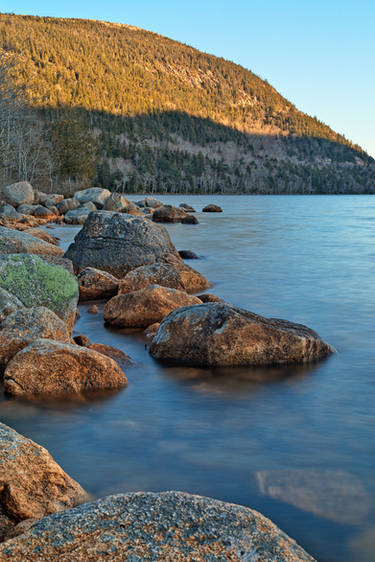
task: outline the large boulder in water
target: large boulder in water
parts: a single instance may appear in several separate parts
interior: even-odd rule
[[[104,211],[100,212],[92,212],[66,253],[66,257],[71,259],[76,269],[81,270],[87,267],[91,267],[108,272],[119,278],[139,266],[163,261],[171,255],[181,262],[176,250],[171,241],[167,231],[162,225],[157,225],[146,219],[131,215]]]
[[[199,299],[186,293],[186,292],[159,286],[160,285],[153,285],[130,293],[117,295],[107,302],[104,309],[104,319],[108,324],[122,327],[133,328],[145,328],[156,322],[160,322],[164,317],[177,308],[202,303]]]
[[[191,365],[214,368],[221,367],[272,365],[294,363],[305,363],[318,360],[335,351],[312,330],[302,325],[279,319],[268,319],[245,310],[223,303],[207,303],[196,306],[181,308],[173,312],[162,322],[150,348],[151,355],[158,359],[184,365]]]
[[[32,204],[34,201],[34,192],[33,188],[29,182],[25,181],[21,181],[1,188],[0,191],[0,198],[6,202],[16,207],[23,204]]]
[[[26,438],[0,422],[0,542],[9,530],[22,520],[33,518],[38,519],[52,513],[70,508],[88,500],[88,496],[81,486],[66,474],[45,449],[31,440]],[[0,559],[4,561],[4,554],[0,554]]]
[[[0,254],[11,254],[22,253],[42,255],[47,255],[62,256],[64,253],[62,249],[53,244],[51,244],[24,232],[4,227],[0,227]]]
[[[8,315],[1,325],[0,338],[0,372],[15,355],[34,341],[40,338],[48,338],[61,341],[67,343],[71,341],[70,334],[65,323],[50,310],[44,307],[37,307],[33,308],[23,308],[15,311]]]
[[[11,395],[25,398],[48,397],[59,397],[71,395],[79,395],[98,390],[117,390],[127,385],[127,379],[115,360],[93,349],[67,343],[63,343],[47,339],[38,339],[19,352],[8,364],[4,374],[4,388]]]
[[[98,209],[103,209],[105,205],[106,200],[111,196],[111,192],[107,189],[95,187],[90,188],[78,191],[74,195],[74,199],[76,199],[81,205],[85,203],[91,202],[95,204]]]
[[[118,560],[125,561],[211,561],[314,562],[313,558],[266,517],[249,508],[212,499],[179,492],[168,492],[160,493],[141,492],[111,496],[59,513],[54,514],[34,523],[25,533],[7,541],[0,546],[0,560],[16,562],[52,561],[69,562]]]
[[[65,322],[71,332],[74,322],[78,299],[78,284],[75,277],[63,267],[49,263],[38,256],[26,254],[10,254],[8,255],[0,255],[0,286],[18,298],[26,307],[43,306],[53,311]]]
[[[155,210],[152,216],[152,220],[155,222],[164,223],[176,223],[180,222],[184,219],[190,218],[185,210],[181,208],[170,205],[163,205]]]

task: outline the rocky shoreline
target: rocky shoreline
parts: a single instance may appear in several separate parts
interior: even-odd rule
[[[199,223],[193,215],[194,209],[184,204],[177,208],[147,197],[134,205],[122,195],[99,188],[82,190],[69,199],[37,192],[26,182],[0,189],[0,329],[0,366],[5,391],[16,399],[29,400],[60,399],[88,394],[93,391],[115,391],[127,386],[126,368],[132,359],[115,348],[90,342],[83,334],[73,336],[78,301],[105,300],[104,321],[111,326],[142,330],[150,344],[149,351],[155,359],[173,364],[206,367],[274,365],[317,361],[332,353],[333,349],[308,327],[278,319],[268,319],[234,306],[209,293],[200,294],[211,286],[209,281],[184,261],[160,222]],[[113,496],[86,504],[88,496],[77,483],[70,479],[43,448],[2,424],[0,428],[0,529],[1,533],[0,560],[125,560],[314,560],[263,516],[247,508],[177,492],[157,494],[143,493]],[[38,227],[52,221],[84,225],[65,254],[54,237]],[[210,204],[203,212],[222,212],[221,208]]]

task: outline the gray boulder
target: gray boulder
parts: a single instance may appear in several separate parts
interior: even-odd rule
[[[20,218],[20,214],[13,206],[8,204],[5,204],[0,206],[0,217],[3,218]]]
[[[97,187],[93,187],[87,189],[78,191],[74,194],[74,198],[82,205],[83,203],[92,202],[95,204],[98,209],[103,209],[106,201],[111,195],[111,193],[109,190]]]
[[[65,322],[71,332],[74,322],[78,299],[78,284],[76,278],[65,268],[47,262],[36,255],[22,254],[10,254],[8,255],[0,255],[0,286],[18,298],[26,307],[45,306],[54,312]]]
[[[45,198],[43,202],[39,200],[39,203],[44,205],[45,207],[50,208],[55,206],[65,198],[62,194],[47,194],[49,195]]]
[[[0,287],[0,324],[4,321],[6,317],[17,310],[24,308],[23,303],[15,296],[10,293],[4,289]]]
[[[62,256],[64,252],[62,249],[55,245],[51,244],[24,232],[4,227],[0,227],[0,254],[9,254],[22,253],[46,255]]]
[[[17,209],[18,213],[27,215],[31,215],[33,216],[35,211],[38,207],[38,205],[24,204],[20,205],[19,205]]]
[[[91,211],[88,209],[84,207],[79,207],[79,208],[66,212],[65,217],[64,219],[67,224],[74,224],[78,225],[83,224],[85,223]]]
[[[0,545],[0,560],[14,562],[53,561],[70,562],[115,560],[130,561],[204,561],[281,562],[314,562],[313,558],[266,517],[249,508],[212,499],[179,492],[149,493],[140,492],[111,496],[65,511],[53,514],[33,523],[24,533]]]
[[[110,196],[105,202],[104,209],[109,211],[120,212],[128,212],[136,209],[136,206],[122,195],[120,193],[114,192]]]
[[[192,217],[188,215],[184,209],[170,205],[163,205],[155,210],[152,216],[152,220],[155,222],[163,223],[174,223],[181,222],[186,219],[191,219]]]
[[[6,202],[16,207],[22,204],[32,204],[34,201],[34,192],[33,188],[29,182],[24,181],[16,183],[0,188],[0,198]]]
[[[83,227],[77,235],[66,253],[66,258],[71,259],[77,271],[87,267],[91,267],[108,272],[118,278],[122,277],[129,271],[143,265],[165,261],[168,256],[172,256],[181,262],[182,261],[171,241],[167,231],[162,225],[157,225],[146,219],[131,215],[104,211],[91,213]]]
[[[84,203],[78,208],[81,209],[86,209],[90,211],[96,211],[97,209],[96,205],[91,201],[89,201]]]
[[[80,205],[79,201],[75,199],[71,198],[67,198],[69,199],[64,199],[59,202],[56,203],[56,206],[60,214],[65,214],[69,211],[77,209]]]
[[[151,355],[158,359],[183,365],[190,365],[215,368],[221,367],[272,365],[294,363],[305,363],[318,360],[335,351],[313,331],[305,326],[278,319],[268,319],[225,303],[211,302],[195,306],[181,308],[168,315],[162,322],[150,348]]]

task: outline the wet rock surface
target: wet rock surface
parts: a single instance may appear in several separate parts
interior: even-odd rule
[[[34,518],[38,519],[52,513],[73,507],[88,500],[88,496],[78,483],[68,476],[45,449],[31,440],[23,436],[4,424],[0,423],[0,540],[19,522],[27,519]],[[4,559],[2,553],[0,559]]]
[[[173,312],[162,322],[150,348],[151,355],[158,359],[184,365],[192,365],[206,367],[226,367],[260,365],[272,365],[292,363],[305,363],[320,359],[335,351],[313,331],[305,326],[278,319],[267,319],[248,311],[223,303],[207,303],[196,306],[185,307]]]
[[[90,266],[100,270],[106,271],[119,278],[137,267],[159,261],[163,262],[167,256],[171,255],[180,260],[176,250],[171,241],[167,231],[162,225],[158,225],[144,218],[131,215],[104,211],[91,213],[80,232],[76,235],[75,240],[66,253],[66,257],[72,260],[78,271]]]
[[[107,497],[64,512],[54,514],[34,523],[25,533],[0,545],[0,559],[16,562],[43,560],[67,562],[113,560],[158,560],[167,562],[215,560],[219,561],[276,562],[295,562],[300,561],[311,562],[315,560],[267,518],[248,508],[211,499],[177,492],[153,493],[140,492]]]
[[[172,311],[183,306],[197,304],[202,301],[193,296],[189,295],[185,292],[156,285],[151,285],[150,287],[129,293],[125,294],[121,294],[112,298],[105,306],[104,311],[104,318],[107,323],[111,325],[132,328],[145,328],[156,322],[158,322]]]
[[[28,398],[37,397],[53,397],[78,395],[98,390],[117,390],[127,385],[127,379],[118,364],[109,355],[104,355],[93,349],[46,339],[38,339],[18,353],[8,364],[4,374],[4,389],[13,396]]]
[[[15,254],[13,255],[0,255],[0,286],[18,298],[26,307],[45,306],[57,314],[67,324],[68,328],[72,330],[75,318],[75,314],[78,300],[78,284],[76,279],[66,268],[49,263],[38,256],[25,254]]]

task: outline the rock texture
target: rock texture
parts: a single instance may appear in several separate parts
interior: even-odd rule
[[[181,258],[185,260],[199,259],[199,256],[194,252],[190,250],[179,250],[178,252]]]
[[[49,233],[44,230],[39,228],[33,227],[34,228],[27,229],[25,232],[30,235],[35,237],[48,243],[53,245],[58,246],[58,239]],[[61,256],[62,254],[64,252],[61,252]]]
[[[0,227],[0,254],[7,254],[24,253],[42,255],[44,254],[49,255],[62,256],[64,253],[62,249],[54,245],[39,239],[25,232],[21,232],[17,230],[4,227]]]
[[[185,287],[185,290],[190,293],[195,293],[206,289],[211,286],[211,283],[201,274],[190,266],[174,256],[168,256],[166,259],[167,262],[177,268],[179,272]]]
[[[83,270],[77,277],[79,288],[80,300],[84,301],[110,298],[116,294],[118,289],[119,281],[116,277],[107,272],[88,267]]]
[[[293,540],[261,514],[248,508],[211,499],[177,492],[151,493],[142,492],[107,497],[45,518],[35,523],[23,534],[0,545],[0,560],[18,562],[45,561],[74,562],[111,560],[116,561],[126,561],[201,562],[205,561],[290,562],[314,562],[312,558]]]
[[[267,319],[248,311],[223,303],[207,303],[197,306],[185,307],[175,311],[165,318],[151,344],[150,353],[157,359],[175,362],[182,365],[191,365],[207,367],[226,367],[260,365],[272,365],[292,363],[305,363],[320,359],[335,351],[313,331],[305,326],[278,319]]]
[[[67,325],[69,329],[73,329],[78,298],[78,284],[76,279],[66,268],[46,262],[36,255],[20,254],[0,255],[0,286],[18,298],[26,307],[45,306],[57,314]]]
[[[98,209],[103,209],[106,201],[111,195],[110,191],[106,189],[95,187],[83,190],[78,191],[74,195],[74,199],[76,199],[81,205],[85,203],[90,202],[94,203]]]
[[[52,513],[70,508],[88,500],[88,496],[78,483],[68,476],[45,449],[31,440],[24,437],[6,425],[0,423],[0,540],[2,540],[7,531],[21,521],[32,518],[38,519]],[[0,560],[8,559],[4,551],[0,555]],[[23,560],[27,560],[26,556]]]
[[[146,219],[127,214],[114,213],[103,211],[91,213],[81,231],[76,235],[75,240],[66,253],[66,257],[71,259],[76,269],[81,270],[87,267],[93,267],[100,270],[106,271],[119,278],[139,266],[165,260],[166,257],[171,255],[180,260],[176,250],[171,241],[167,231],[162,225],[157,225]]]
[[[80,205],[79,201],[77,199],[69,198],[56,203],[56,206],[60,214],[64,214],[64,215],[69,211],[77,209]]]
[[[48,338],[65,342],[71,342],[70,334],[65,323],[50,310],[44,307],[37,307],[33,308],[23,308],[9,314],[2,323],[0,334],[0,371],[5,368],[8,362],[21,350],[37,339],[42,338]]]
[[[18,353],[8,364],[4,374],[4,388],[9,394],[19,397],[54,397],[83,394],[91,391],[102,390],[117,390],[127,385],[127,379],[119,366],[113,359],[94,350],[76,345],[58,342],[47,339],[38,339]]]
[[[88,208],[84,207],[79,207],[79,208],[67,211],[64,219],[67,224],[79,225],[85,223],[91,211]]]
[[[4,289],[0,287],[0,323],[2,323],[5,319],[8,316],[12,313],[24,307],[23,303],[16,297]]]
[[[155,285],[131,293],[118,295],[114,297],[105,305],[104,312],[104,318],[107,323],[112,325],[130,328],[145,328],[156,322],[159,322],[174,309],[188,305],[192,305],[202,303],[199,299],[184,292]]]
[[[16,207],[22,204],[32,204],[34,201],[34,192],[33,188],[29,182],[23,181],[14,184],[3,187],[0,190],[0,199],[1,199],[15,207]]]
[[[133,360],[125,353],[119,349],[109,345],[97,343],[93,343],[89,342],[86,346],[87,348],[95,351],[101,354],[109,357],[115,361],[121,366],[128,366],[134,364]]]
[[[348,473],[341,470],[319,470],[291,469],[283,470],[258,471],[256,475],[259,491],[263,494],[292,505],[297,508],[345,525],[357,525],[365,520],[371,508],[371,499],[358,479]]]
[[[174,289],[185,291],[185,287],[179,269],[172,265],[166,264],[153,264],[139,267],[131,271],[123,278],[118,281],[118,294],[124,294],[139,290],[155,284]]]
[[[104,205],[104,209],[108,211],[123,212],[128,212],[131,210],[135,210],[136,206],[122,195],[120,193],[114,192],[106,200]]]

